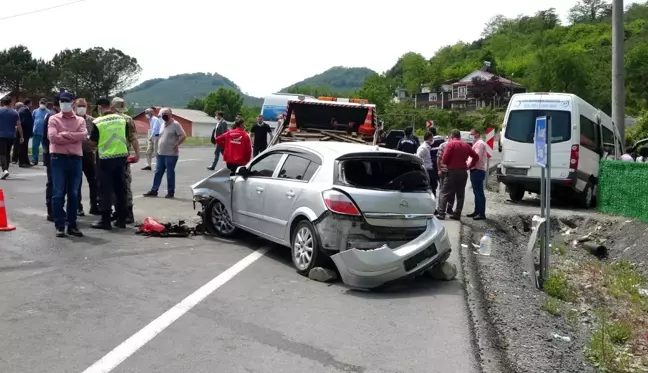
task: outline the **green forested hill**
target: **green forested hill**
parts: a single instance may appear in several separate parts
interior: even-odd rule
[[[611,108],[611,7],[608,0],[580,0],[569,13],[569,22],[562,22],[554,9],[540,11],[533,15],[524,15],[509,19],[500,15],[494,17],[486,25],[481,38],[472,42],[460,43],[442,48],[429,59],[415,53],[407,53],[399,59],[393,68],[383,74],[367,79],[365,85],[360,91],[360,95],[378,104],[384,112],[395,111],[402,112],[409,109],[389,103],[393,90],[398,87],[404,87],[411,92],[420,90],[421,85],[435,85],[451,79],[460,79],[482,66],[484,61],[490,61],[497,74],[524,84],[529,91],[546,92],[568,92],[576,94],[610,114]],[[648,1],[628,6],[625,16],[625,48],[627,112],[631,115],[638,115],[648,108]],[[432,115],[427,113],[418,116],[423,117]]]
[[[183,108],[192,100],[196,98],[201,98],[221,87],[228,88],[240,92],[240,88],[232,81],[218,74],[197,73],[176,75],[165,79],[161,78],[148,80],[129,90],[125,94],[124,99],[131,105],[139,107],[158,106],[165,106]],[[250,105],[260,105],[262,100],[258,98],[242,94],[245,104]]]
[[[349,67],[335,66],[321,73],[303,80],[283,89],[282,92],[295,91],[299,91],[299,88],[306,87],[319,87],[323,91],[340,92],[341,93],[358,90],[363,85],[367,77],[376,74],[373,70],[363,67]]]

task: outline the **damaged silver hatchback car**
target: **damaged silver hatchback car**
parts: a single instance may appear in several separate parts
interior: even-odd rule
[[[445,262],[450,254],[450,244],[445,228],[434,216],[436,202],[428,184],[428,177],[418,157],[398,151],[366,145],[337,142],[305,141],[279,144],[269,148],[231,176],[229,169],[222,169],[192,186],[194,201],[201,203],[203,221],[207,229],[220,236],[232,236],[240,229],[290,248],[293,263],[299,274],[307,275],[310,270],[331,258],[338,270],[344,283],[352,287],[374,288],[394,280],[417,275],[435,265]]]

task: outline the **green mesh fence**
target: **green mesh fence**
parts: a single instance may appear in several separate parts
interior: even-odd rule
[[[612,214],[637,219],[648,223],[648,195],[645,190],[648,186],[648,163],[640,163],[611,160],[603,160],[600,165],[599,184],[597,192],[598,210],[603,213]]]

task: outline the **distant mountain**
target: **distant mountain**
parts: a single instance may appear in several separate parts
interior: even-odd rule
[[[366,78],[372,75],[376,74],[376,72],[366,67],[349,67],[335,66],[321,73],[303,80],[283,89],[282,91],[286,91],[294,87],[302,87],[306,86],[313,87],[330,87],[333,91],[346,92],[356,90],[362,87]]]
[[[129,105],[137,107],[164,106],[176,108],[185,108],[188,102],[195,98],[201,98],[221,87],[230,88],[240,93],[244,99],[244,104],[249,105],[262,105],[262,99],[241,93],[240,88],[233,82],[227,78],[216,73],[212,74],[204,73],[193,73],[191,74],[183,74],[172,76],[166,79],[160,78],[148,80],[127,91],[124,96]]]

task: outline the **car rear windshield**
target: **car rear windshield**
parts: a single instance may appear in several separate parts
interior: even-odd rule
[[[408,192],[425,191],[429,191],[429,181],[428,176],[419,163],[401,159],[377,158],[373,159],[358,159],[344,160],[342,163],[342,172],[338,179],[344,184],[359,188]]]
[[[505,138],[514,141],[524,143],[533,143],[535,131],[535,122],[537,117],[544,116],[551,116],[551,130],[552,144],[571,140],[571,112],[567,111],[541,110],[511,110],[509,114],[505,132]]]

